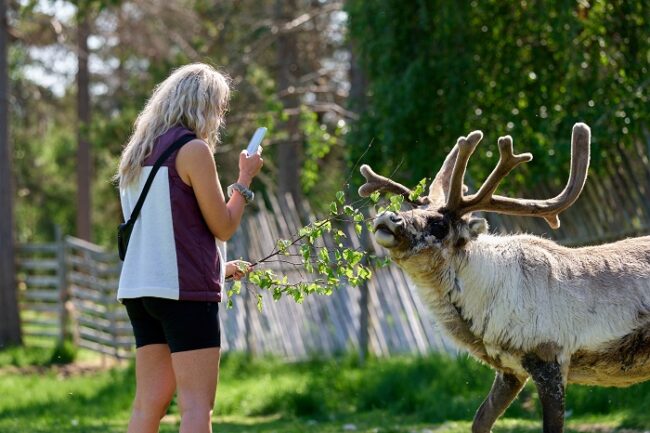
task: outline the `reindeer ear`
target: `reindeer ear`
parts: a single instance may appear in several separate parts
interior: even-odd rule
[[[456,145],[447,156],[441,168],[430,185],[428,198],[431,208],[438,208],[443,207],[446,203],[452,173],[458,153],[458,146]]]
[[[488,227],[488,222],[483,218],[470,218],[466,223],[460,223],[457,228],[455,242],[455,248],[462,248],[472,240],[477,238],[481,234],[487,233]]]
[[[488,229],[488,223],[486,219],[482,218],[470,218],[469,223],[468,222],[470,234],[472,238],[476,238],[480,234],[487,233]]]

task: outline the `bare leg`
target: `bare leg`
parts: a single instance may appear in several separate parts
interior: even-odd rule
[[[475,415],[472,427],[472,433],[490,433],[492,427],[495,422],[503,413],[518,394],[524,385],[526,381],[514,375],[497,372],[493,385],[486,399],[482,404]]]
[[[172,362],[178,390],[179,406],[181,414],[181,420],[180,433],[212,433],[211,417],[214,404],[218,377],[220,354],[220,348],[207,348],[201,349],[172,353]]]
[[[174,394],[175,388],[175,379],[172,368],[171,356],[169,348],[166,344],[152,344],[141,347],[136,350],[136,393],[133,404],[132,412],[128,427],[127,433],[158,433],[161,419],[165,414],[168,406]]]
[[[561,367],[558,362],[554,361],[547,362],[540,359],[537,355],[529,354],[524,357],[522,364],[525,369],[530,373],[533,380],[535,382],[542,407],[543,415],[543,433],[562,433],[564,422],[564,405],[565,389]]]

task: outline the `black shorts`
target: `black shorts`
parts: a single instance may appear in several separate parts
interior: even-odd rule
[[[214,302],[188,301],[182,301],[151,297],[122,299],[125,306],[133,328],[137,348],[152,344],[168,344],[171,352],[177,352],[214,347],[220,347],[220,327],[218,315],[218,303]]]

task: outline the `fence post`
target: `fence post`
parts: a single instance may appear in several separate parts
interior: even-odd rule
[[[59,342],[62,343],[67,340],[70,336],[69,328],[70,320],[67,304],[70,298],[67,277],[66,248],[65,241],[63,237],[61,227],[57,225],[55,227],[55,243],[57,247],[58,277],[59,305],[59,324],[60,328],[59,335]]]
[[[251,282],[242,283],[242,290],[240,294],[243,300],[244,328],[245,349],[248,357],[252,358],[255,353],[255,336],[252,327],[253,314],[255,310],[256,300],[250,286]],[[244,251],[250,251],[251,239],[248,231],[250,228],[249,220],[245,220],[246,225],[247,223],[246,229],[240,230],[241,236],[243,239]]]

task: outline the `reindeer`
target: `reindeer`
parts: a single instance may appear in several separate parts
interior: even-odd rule
[[[549,433],[563,432],[565,388],[568,383],[608,386],[626,386],[650,379],[650,237],[641,237],[598,246],[567,248],[547,239],[525,234],[504,236],[487,234],[487,221],[470,215],[478,211],[544,218],[553,229],[560,226],[559,214],[574,203],[585,185],[590,157],[590,128],[582,122],[573,126],[569,180],[561,194],[547,200],[509,198],[494,194],[500,182],[515,167],[532,159],[531,153],[515,155],[510,135],[498,139],[500,158],[495,168],[475,194],[466,195],[463,180],[468,161],[482,137],[480,130],[459,138],[430,186],[428,196],[411,199],[411,189],[373,172],[366,164],[360,168],[367,182],[358,191],[364,198],[376,190],[401,194],[414,208],[396,213],[388,211],[377,216],[373,223],[375,240],[389,251],[391,257],[412,279],[440,325],[458,345],[496,370],[496,377],[489,394],[476,413],[472,426],[472,433],[489,433],[494,423],[518,394],[529,377],[535,382],[543,411],[543,432]]]

